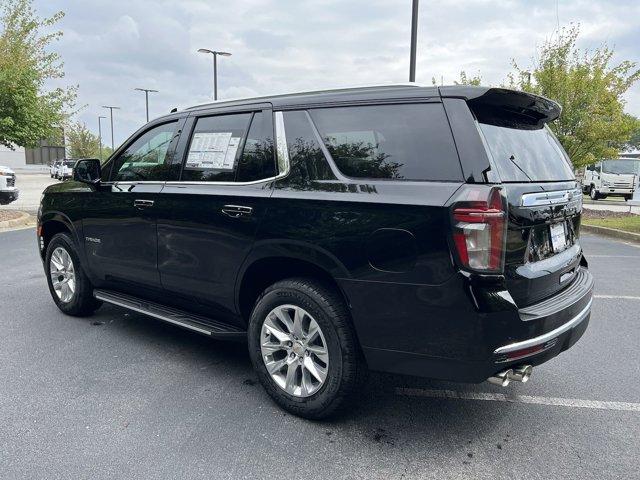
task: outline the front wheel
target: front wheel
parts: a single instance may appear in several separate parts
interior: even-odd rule
[[[85,316],[91,314],[102,304],[93,297],[93,288],[83,269],[76,251],[72,237],[66,233],[58,233],[52,238],[47,247],[45,259],[45,271],[51,296],[59,309],[66,314],[74,316]]]
[[[590,191],[590,198],[593,200],[597,200],[599,199],[599,195],[595,187],[593,186],[591,186]]]
[[[311,419],[319,419],[327,417],[346,406],[360,390],[366,376],[366,368],[347,309],[339,293],[317,281],[310,279],[300,278],[280,281],[266,289],[256,303],[250,319],[248,332],[249,350],[252,362],[261,383],[273,400],[284,409],[296,415]]]

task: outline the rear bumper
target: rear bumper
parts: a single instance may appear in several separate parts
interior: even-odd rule
[[[586,268],[580,268],[573,282],[557,295],[524,309],[518,309],[506,291],[487,288],[471,290],[464,280],[459,278],[440,286],[426,286],[381,284],[363,300],[352,285],[342,285],[351,303],[354,321],[367,362],[372,370],[453,381],[479,383],[498,372],[522,364],[538,365],[547,361],[574,345],[584,333],[590,320],[593,284],[593,278]]]
[[[15,188],[11,189],[5,190],[0,190],[0,203],[7,204],[12,202],[18,199],[19,197],[19,190]]]

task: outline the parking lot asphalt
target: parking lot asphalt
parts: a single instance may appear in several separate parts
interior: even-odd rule
[[[2,208],[7,209],[20,210],[28,213],[35,214],[39,206],[41,195],[45,188],[60,181],[51,178],[47,170],[46,172],[32,171],[16,171],[16,186],[20,192],[17,200],[8,205],[2,206]]]
[[[347,478],[606,479],[639,478],[637,462],[640,449],[640,247],[586,234],[581,241],[597,283],[591,323],[580,343],[547,364],[535,368],[530,383],[502,388],[488,384],[469,385],[377,374],[373,374],[356,408],[329,422],[311,422],[288,415],[274,405],[256,382],[244,344],[220,343],[118,308],[104,306],[92,317],[82,319],[63,316],[50,299],[36,247],[34,229],[0,233],[0,346],[0,478],[94,479],[219,478]]]

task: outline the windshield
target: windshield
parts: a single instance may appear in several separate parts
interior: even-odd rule
[[[65,160],[64,165],[69,167],[73,167],[75,163],[75,161],[66,161]]]
[[[536,129],[529,129],[511,128],[483,123],[478,123],[501,180],[507,182],[561,181],[574,179],[574,175],[566,154],[553,134],[547,127]]]
[[[634,160],[606,160],[602,162],[602,173],[625,174],[631,174],[631,175],[639,173],[640,161]]]

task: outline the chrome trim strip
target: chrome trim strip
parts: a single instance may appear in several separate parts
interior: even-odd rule
[[[582,198],[582,191],[578,188],[574,189],[548,192],[540,192],[524,194],[522,195],[520,205],[524,207],[528,207],[548,205],[554,205],[568,203]]]
[[[277,111],[275,114],[276,147],[277,159],[277,165],[279,174],[284,175],[288,174],[290,166],[290,160],[287,143],[284,120],[283,117],[283,112]]]
[[[285,175],[277,175],[279,176],[265,178],[265,179],[258,180],[245,182],[215,181],[169,181],[165,182],[165,186],[208,185],[236,186],[251,185],[263,183],[276,180],[280,178]]]
[[[593,299],[591,298],[583,310],[568,322],[557,328],[540,336],[507,345],[499,348],[494,351],[495,355],[507,353],[527,348],[544,343],[564,333],[573,328],[583,321],[589,313],[591,308]]]
[[[149,311],[142,308],[137,308],[119,301],[113,299],[109,297],[104,296],[99,292],[94,293],[94,297],[99,300],[115,305],[125,308],[129,310],[144,314],[175,325],[201,333],[208,335],[211,335],[212,331],[202,328],[201,328],[175,320],[171,319],[160,314]]]

